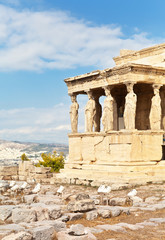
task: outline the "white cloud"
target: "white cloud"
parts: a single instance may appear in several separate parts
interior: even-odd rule
[[[68,143],[67,135],[71,130],[69,113],[70,103],[65,104],[61,103],[51,108],[26,108],[18,109],[0,110],[0,117],[1,121],[0,128],[0,138],[6,140],[29,141],[49,142],[64,143]],[[79,112],[79,127],[78,125],[79,132],[84,132],[84,106],[88,98],[83,96],[78,98],[79,104],[80,105]]]
[[[0,0],[0,4],[1,3],[9,5],[18,6],[20,4],[20,0]]]
[[[1,139],[10,140],[32,141],[53,142],[62,143],[67,142],[67,134],[70,130],[69,109],[69,105],[59,104],[51,108],[24,108],[20,109],[0,110],[0,117],[1,121],[0,132]]]
[[[20,11],[1,5],[0,6],[0,71],[19,70],[32,70],[37,71],[45,69],[59,69],[72,68],[78,66],[94,66],[98,68],[103,68],[112,66],[113,62],[112,57],[119,54],[119,50],[123,48],[134,49],[139,49],[156,43],[156,40],[150,40],[147,36],[147,34],[139,32],[132,36],[126,38],[123,33],[121,27],[112,25],[93,26],[91,23],[73,18],[67,13],[61,11],[37,12],[26,10]]]

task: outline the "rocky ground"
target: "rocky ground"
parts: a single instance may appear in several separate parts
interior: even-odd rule
[[[106,239],[139,240],[152,240],[165,239],[165,184],[153,184],[136,187],[137,192],[136,196],[127,197],[127,195],[132,189],[118,190],[112,191],[108,194],[101,197],[96,188],[70,185],[64,185],[63,194],[57,195],[58,185],[42,185],[40,191],[34,195],[32,192],[35,184],[28,184],[28,188],[15,192],[10,190],[8,182],[3,181],[0,198],[0,239],[7,240],[83,240],[92,240],[97,239],[102,240]],[[21,181],[16,183],[21,186]]]

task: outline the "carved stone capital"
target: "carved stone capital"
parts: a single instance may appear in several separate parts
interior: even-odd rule
[[[160,84],[154,84],[152,85],[153,89],[157,89],[160,90],[160,88],[164,85]]]
[[[137,83],[132,81],[128,81],[124,83],[126,86],[128,92],[131,90],[133,90],[133,86]]]
[[[71,101],[74,102],[78,101],[77,100],[77,94],[73,93],[69,94],[70,98],[71,96]]]

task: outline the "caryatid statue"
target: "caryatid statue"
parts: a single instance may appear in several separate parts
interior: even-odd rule
[[[104,90],[105,88],[105,93],[106,97],[104,101],[103,113],[102,120],[103,127],[105,132],[110,131],[108,130],[113,130],[114,126],[114,98],[111,96],[110,87],[105,87]]]
[[[72,106],[71,104],[70,109],[70,113],[71,127],[72,133],[77,133],[78,123],[78,112],[79,106],[76,99],[76,95],[71,95]]]
[[[94,95],[95,105],[96,109],[96,113],[94,117],[94,128],[95,132],[100,132],[100,121],[102,114],[102,108],[100,103],[99,102],[99,95]]]
[[[160,130],[161,126],[161,99],[160,97],[159,90],[161,86],[162,85],[154,84],[153,83],[154,96],[152,97],[151,104],[151,108],[149,117],[151,130]]]
[[[130,82],[126,84],[128,94],[127,92],[127,94],[125,100],[124,118],[125,129],[130,130],[135,129],[135,121],[136,109],[137,97],[133,90],[134,83]]]
[[[87,92],[88,98],[89,100],[88,101],[85,108],[85,132],[93,132],[94,119],[96,112],[96,106],[94,98],[93,100],[92,92],[90,91]]]

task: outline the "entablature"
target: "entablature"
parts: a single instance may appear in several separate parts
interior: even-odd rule
[[[129,81],[136,83],[160,84],[164,85],[165,83],[165,68],[161,67],[157,67],[148,65],[131,63],[128,63],[121,66],[117,66],[113,68],[109,68],[101,71],[98,70],[93,72],[70,78],[66,79],[65,80],[66,83],[68,87],[68,93],[71,94],[86,94],[86,92],[90,89],[92,90],[105,87],[108,85],[111,86],[120,84],[124,84]]]

